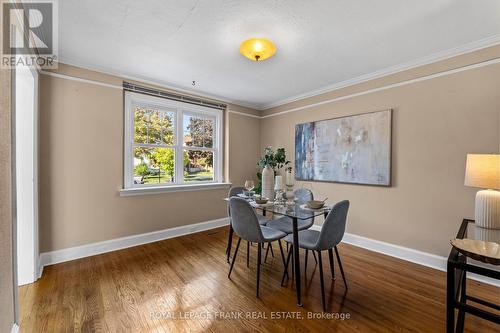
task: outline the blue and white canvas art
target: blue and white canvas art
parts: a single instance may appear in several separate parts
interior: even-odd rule
[[[375,112],[296,125],[295,138],[295,177],[299,180],[305,180],[391,186],[391,142],[392,110]]]

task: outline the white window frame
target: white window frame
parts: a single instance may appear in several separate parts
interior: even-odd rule
[[[124,171],[123,188],[120,192],[122,196],[138,194],[142,194],[171,191],[182,191],[194,189],[212,188],[215,187],[226,188],[229,184],[224,183],[223,174],[223,111],[211,108],[133,92],[125,91],[124,109]],[[134,184],[133,178],[134,170],[134,110],[136,106],[147,107],[168,111],[174,113],[174,146],[163,145],[158,147],[175,149],[174,174],[174,182],[165,184]],[[202,148],[185,146],[183,139],[183,115],[186,114],[211,118],[215,120],[215,125],[213,143],[213,148]],[[209,181],[184,182],[183,152],[185,149],[202,150],[213,151],[214,180]],[[157,145],[151,144],[152,149]]]

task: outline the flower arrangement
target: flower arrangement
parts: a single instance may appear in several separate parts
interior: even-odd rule
[[[278,148],[275,152],[271,146],[269,146],[264,149],[264,155],[260,159],[257,164],[259,168],[257,175],[259,182],[257,186],[254,190],[257,194],[260,194],[262,190],[262,175],[261,170],[267,166],[272,168],[275,174],[286,165],[290,164],[290,161],[286,159],[286,153],[285,148]]]
[[[286,155],[285,148],[277,148],[276,153],[270,145],[264,149],[264,154],[258,162],[258,166],[261,168],[268,166],[272,168],[275,172],[279,170],[290,163],[290,161],[286,160]]]

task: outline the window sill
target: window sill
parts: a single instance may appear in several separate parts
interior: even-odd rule
[[[181,185],[163,186],[153,187],[133,188],[123,189],[119,190],[119,195],[123,197],[129,196],[148,195],[166,193],[180,192],[189,191],[210,190],[219,189],[228,189],[231,187],[231,183],[210,183],[206,184],[197,184]]]

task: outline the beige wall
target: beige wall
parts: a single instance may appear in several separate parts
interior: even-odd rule
[[[123,167],[123,92],[118,89],[45,75],[40,75],[40,252],[46,252],[111,239],[226,217],[226,208],[222,199],[226,194],[226,190],[209,190],[128,197],[120,197],[118,191],[122,187]],[[226,112],[227,136],[225,140],[229,150],[226,173],[233,184],[240,184],[256,172],[254,166],[257,160],[259,119]],[[121,85],[122,79],[69,66],[61,65],[59,72],[77,77],[95,80],[106,83]],[[255,111],[236,106],[229,105],[230,110],[241,112],[255,113]],[[252,137],[256,140],[242,140]]]
[[[229,155],[229,164],[230,178],[232,183],[243,185],[246,180],[252,180],[257,181],[256,175],[257,169],[257,161],[260,154],[260,119],[236,114],[229,113],[229,141],[230,143],[228,151]]]
[[[235,184],[242,184],[248,177],[255,177],[255,164],[262,148],[269,145],[286,147],[291,160],[294,152],[294,126],[298,123],[393,108],[393,186],[389,188],[328,183],[311,183],[317,197],[329,197],[331,202],[347,198],[352,204],[347,232],[444,256],[449,250],[448,240],[454,236],[462,217],[472,217],[475,189],[463,187],[465,157],[468,152],[498,152],[500,143],[500,64],[486,66],[309,108],[311,104],[493,59],[500,58],[500,46],[497,46],[298,101],[261,112],[231,105],[229,110],[257,115],[267,115],[300,107],[304,110],[261,119],[228,112],[225,116],[225,176]],[[122,187],[123,94],[120,90],[41,74],[40,143],[40,224],[41,252],[48,251],[225,217],[225,205],[221,200],[226,190],[214,190],[120,198],[117,191]],[[121,78],[61,64],[58,73],[119,85],[123,82]],[[199,208],[191,209],[195,201]]]
[[[0,332],[10,332],[15,320],[14,315],[14,290],[13,267],[13,258],[12,209],[12,177],[11,160],[12,156],[11,123],[11,71],[2,69],[0,72]]]
[[[329,202],[333,203],[348,198],[351,202],[347,232],[443,256],[447,255],[450,248],[449,241],[456,233],[463,217],[473,218],[474,197],[477,190],[463,186],[466,153],[499,153],[500,136],[500,63],[352,98],[263,119],[261,123],[261,148],[268,145],[284,146],[293,158],[295,125],[300,123],[393,108],[393,142],[392,173],[393,186],[389,188],[382,187],[315,182],[310,185],[318,198],[330,197]],[[426,75],[452,68],[500,57],[500,48],[493,48],[414,70],[381,80],[377,80],[265,111],[266,115],[327,100],[348,94]]]

